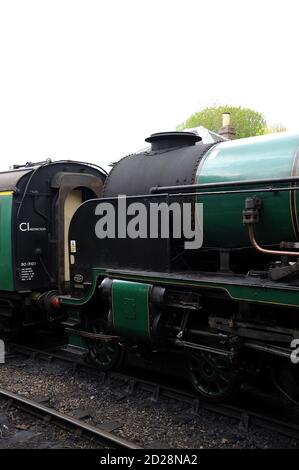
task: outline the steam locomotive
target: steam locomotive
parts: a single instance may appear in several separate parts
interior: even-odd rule
[[[66,323],[70,346],[78,348],[88,348],[90,356],[103,371],[118,366],[126,350],[137,350],[141,355],[168,354],[175,363],[177,353],[181,358],[188,377],[199,394],[207,400],[226,400],[238,391],[242,383],[259,374],[267,373],[284,393],[298,400],[299,390],[298,342],[299,334],[299,256],[298,185],[299,135],[279,134],[229,141],[203,143],[199,136],[191,132],[154,133],[146,141],[151,145],[146,151],[127,156],[114,165],[104,184],[102,197],[85,200],[75,211],[69,226],[70,291],[62,292],[55,301],[68,316]],[[177,228],[186,207],[189,211],[191,232],[196,239],[196,230],[202,230],[201,246],[186,245],[186,236],[177,236]],[[158,236],[148,236],[140,224],[151,225],[151,210],[155,206],[159,214]],[[159,232],[167,215],[170,220],[168,237]],[[21,204],[18,215],[18,223],[25,221]],[[20,262],[34,259],[27,255],[18,258]],[[46,280],[47,274],[41,265],[41,273]],[[124,231],[123,216],[127,223]],[[32,203],[34,196],[26,198]],[[41,256],[36,252],[34,260]],[[174,208],[182,210],[175,214]],[[28,250],[24,241],[23,250]]]

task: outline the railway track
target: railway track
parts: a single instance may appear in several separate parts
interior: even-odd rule
[[[48,422],[50,420],[57,424],[67,428],[71,428],[89,435],[93,437],[102,444],[110,448],[137,449],[141,449],[141,447],[135,444],[113,434],[97,427],[84,422],[70,415],[64,414],[54,409],[22,396],[0,388],[0,398],[6,401],[8,407],[14,406],[19,409]]]
[[[273,416],[270,409],[262,412],[248,406],[216,403],[214,404],[200,400],[197,395],[184,390],[169,386],[136,376],[128,375],[126,373],[113,371],[104,372],[100,371],[95,367],[80,360],[75,355],[65,354],[58,348],[54,350],[43,350],[31,348],[21,345],[14,345],[11,349],[7,357],[16,357],[16,354],[39,359],[49,362],[58,361],[71,364],[74,369],[84,370],[96,375],[104,377],[105,383],[113,387],[113,382],[121,383],[124,395],[134,395],[139,390],[147,392],[152,403],[157,405],[161,400],[170,399],[189,405],[182,418],[187,421],[197,416],[201,409],[237,420],[241,428],[247,430],[253,425],[299,440],[299,409],[298,411],[297,418],[293,408],[289,414],[282,417]],[[77,425],[89,426],[79,421]],[[130,448],[139,448],[136,446]]]

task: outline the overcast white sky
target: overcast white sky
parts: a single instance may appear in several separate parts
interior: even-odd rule
[[[296,0],[268,1],[170,0],[0,0],[0,169],[6,169],[10,164],[42,160],[48,157],[81,159],[104,165],[144,146],[144,138],[156,131],[171,130],[202,106],[216,103],[248,106],[262,112],[270,123],[281,122],[290,130],[299,130],[297,114],[299,109],[298,44],[298,9]]]

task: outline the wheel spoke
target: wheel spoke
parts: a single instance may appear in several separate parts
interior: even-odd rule
[[[219,378],[221,379],[227,383],[230,381],[230,377],[226,376],[222,375],[224,374],[219,374]]]
[[[197,355],[192,356],[189,366],[189,372],[192,383],[199,393],[205,397],[213,400],[220,399],[227,396],[237,385],[236,376],[236,372],[232,365],[224,359],[211,355],[207,355],[202,353]]]

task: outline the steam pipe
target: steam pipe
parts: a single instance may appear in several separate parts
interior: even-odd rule
[[[259,252],[263,254],[270,255],[286,256],[299,257],[299,252],[295,252],[278,250],[272,250],[263,248],[256,242],[254,231],[253,224],[248,224],[248,232],[250,241],[254,248]]]

